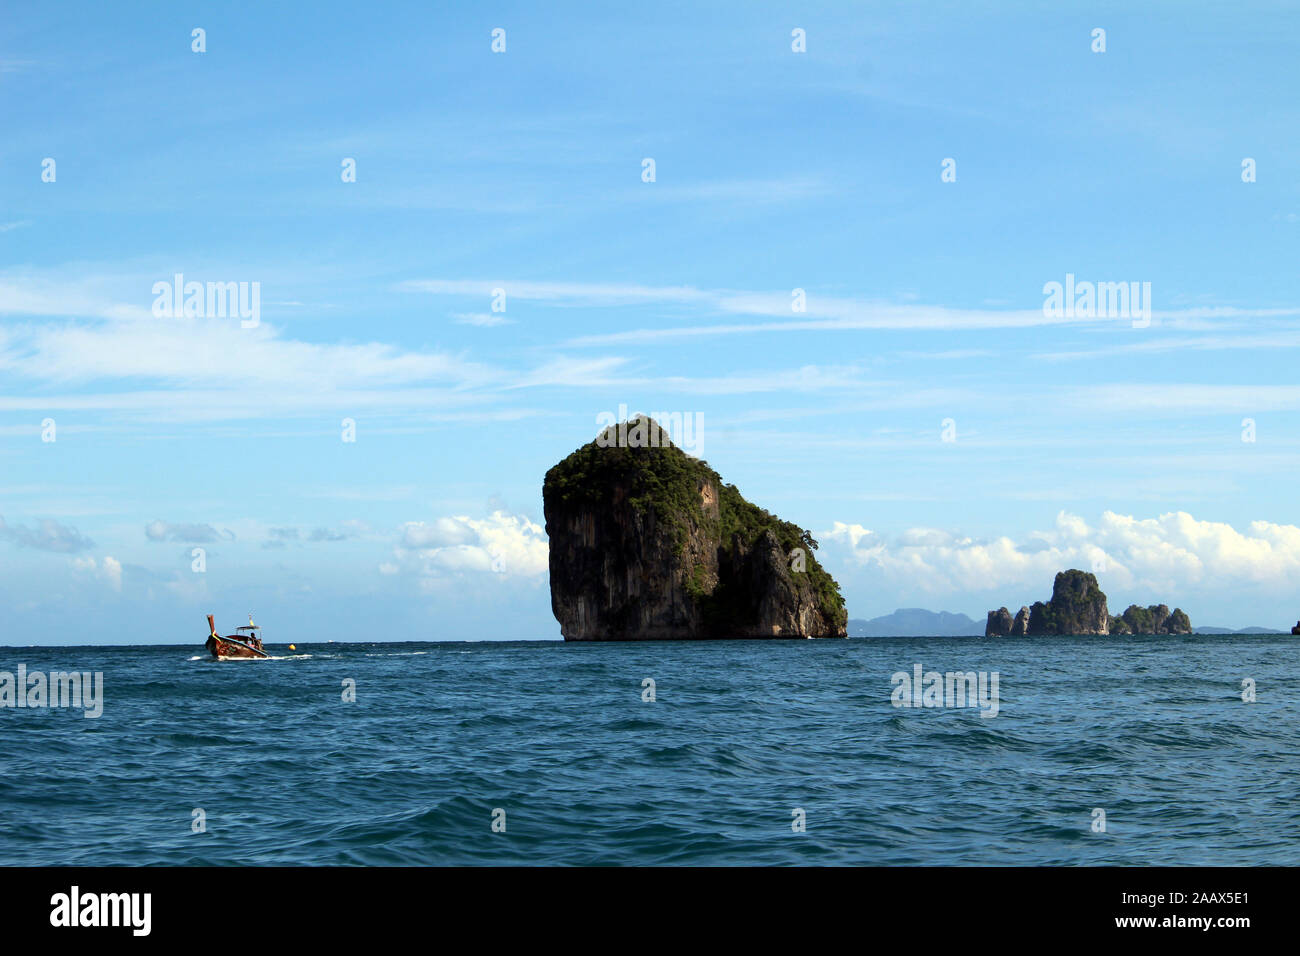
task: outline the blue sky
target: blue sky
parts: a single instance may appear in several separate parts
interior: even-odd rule
[[[1295,98],[1300,20],[1282,4],[904,4],[444,5],[286,5],[8,4],[0,43],[0,642],[201,641],[209,611],[230,628],[251,609],[276,640],[558,638],[549,604],[540,488],[545,469],[597,433],[597,415],[624,407],[697,416],[701,455],[752,500],[814,531],[856,618],[914,605],[969,613],[1046,598],[1055,569],[1095,566],[1114,610],[1132,602],[1181,604],[1198,624],[1287,626],[1300,616],[1300,511],[1294,493],[1300,448],[1300,109]],[[1150,323],[1108,316],[1055,319],[1044,314],[1044,285],[1077,280],[1151,283]],[[155,316],[153,287],[181,273],[186,281],[259,283],[260,311],[254,328],[228,316]]]

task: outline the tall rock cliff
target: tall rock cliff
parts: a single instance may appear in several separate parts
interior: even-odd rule
[[[1058,573],[1055,577],[1052,598],[1048,603],[1036,602],[1030,607],[1028,634],[1104,635],[1109,633],[1109,619],[1106,596],[1101,590],[1094,574],[1074,569]]]
[[[816,542],[809,533],[748,502],[703,461],[691,458],[670,442],[668,433],[648,418],[639,417],[609,428],[546,472],[543,489],[546,530],[549,537],[552,608],[566,640],[846,637],[847,614],[837,584],[815,559]]]
[[[1002,607],[995,611],[989,611],[987,618],[985,636],[1006,636],[1010,634],[1014,624],[1012,616],[1006,607]]]

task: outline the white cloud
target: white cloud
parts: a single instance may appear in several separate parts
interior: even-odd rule
[[[25,271],[8,270],[0,274],[0,314],[17,314],[39,316],[76,316],[112,319],[143,318],[151,315],[149,305],[142,302],[123,302],[115,292],[120,283],[98,276],[77,275],[69,270],[48,274],[36,274]]]
[[[266,321],[254,328],[242,329],[237,319],[155,318],[147,306],[124,306],[90,282],[64,288],[52,280],[0,275],[0,312],[40,317],[38,321],[8,324],[0,330],[0,373],[48,387],[39,397],[23,387],[0,399],[0,411],[67,410],[117,411],[157,421],[202,421],[316,416],[324,410],[355,416],[416,409],[455,413],[499,405],[501,390],[517,381],[518,374],[444,351],[416,350],[379,342],[322,343],[291,338]]]
[[[849,551],[852,560],[881,572],[887,580],[913,588],[920,581],[925,589],[937,593],[1017,587],[1025,599],[1040,594],[1056,572],[1068,568],[1097,569],[1104,585],[1149,591],[1158,596],[1174,596],[1202,586],[1222,589],[1237,586],[1289,591],[1300,569],[1300,527],[1253,521],[1242,532],[1225,523],[1198,520],[1184,511],[1143,519],[1105,511],[1094,526],[1078,516],[1061,511],[1052,529],[1030,533],[1017,542],[1008,537],[983,540],[920,527],[889,539],[860,525],[840,522],[818,536]]]
[[[107,379],[133,378],[198,387],[249,388],[277,386],[285,390],[316,392],[328,389],[397,386],[436,382],[462,385],[489,381],[499,377],[485,368],[442,353],[404,351],[382,343],[322,344],[284,338],[267,323],[243,330],[238,321],[222,319],[150,318],[87,324],[43,325],[26,329],[13,337],[0,357],[0,367],[8,366],[20,374],[71,384]]]
[[[117,559],[106,555],[101,562],[97,562],[95,558],[91,557],[73,559],[72,565],[75,570],[89,575],[97,579],[105,581],[115,592],[120,592],[122,585],[122,565]]]
[[[431,523],[411,522],[403,526],[401,540],[394,552],[397,562],[419,576],[423,583],[451,574],[474,573],[494,573],[517,577],[534,577],[545,573],[549,566],[549,547],[543,528],[525,517],[495,511],[486,519],[476,519],[465,516],[443,517]]]
[[[402,547],[411,550],[431,549],[461,545],[474,541],[478,537],[466,518],[443,517],[429,524],[422,522],[407,523],[403,528]]]
[[[122,567],[120,562],[111,556],[105,556],[101,565],[101,572],[105,579],[108,581],[115,591],[121,591],[122,577]]]

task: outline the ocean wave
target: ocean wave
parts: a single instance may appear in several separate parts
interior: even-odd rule
[[[894,708],[888,696],[903,647],[899,642],[849,641],[828,654],[814,643],[581,647],[479,643],[470,648],[336,646],[274,657],[297,667],[188,667],[209,659],[186,648],[43,648],[28,667],[104,672],[103,716],[87,720],[79,710],[0,708],[7,772],[0,780],[0,851],[11,864],[172,865],[467,865],[1104,864],[1293,864],[1300,820],[1291,792],[1300,700],[1279,690],[1291,685],[1292,643],[1257,641],[1247,671],[1228,642],[990,643],[934,638],[924,643],[927,666],[1001,671],[999,716],[982,718],[976,709]],[[1241,701],[1237,673],[1250,673],[1262,690],[1256,705]],[[639,701],[643,676],[659,680],[659,700]],[[208,834],[189,832],[193,809],[206,809]],[[1105,809],[1109,833],[1092,832],[1093,810]],[[491,830],[496,809],[505,812],[506,832]],[[791,829],[796,810],[807,817],[803,832]],[[346,680],[355,682],[356,702],[343,699]]]

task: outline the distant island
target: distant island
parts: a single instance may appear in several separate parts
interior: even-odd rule
[[[984,625],[964,613],[936,612],[920,608],[901,608],[889,614],[869,619],[849,619],[848,624],[848,637],[965,636],[981,636],[984,632]]]
[[[1188,616],[1178,607],[1172,611],[1164,604],[1145,607],[1131,605],[1118,617],[1109,615],[1106,596],[1101,590],[1094,574],[1075,569],[1056,574],[1051,600],[1021,607],[1014,618],[1005,606],[988,613],[984,636],[1085,635],[1143,635],[1192,634],[1193,630]]]
[[[846,637],[847,615],[839,586],[814,557],[818,546],[811,533],[752,504],[703,461],[690,457],[672,443],[668,431],[647,416],[637,416],[609,428],[547,471],[543,485],[552,606],[565,640],[594,641],[736,638],[797,638]]]

